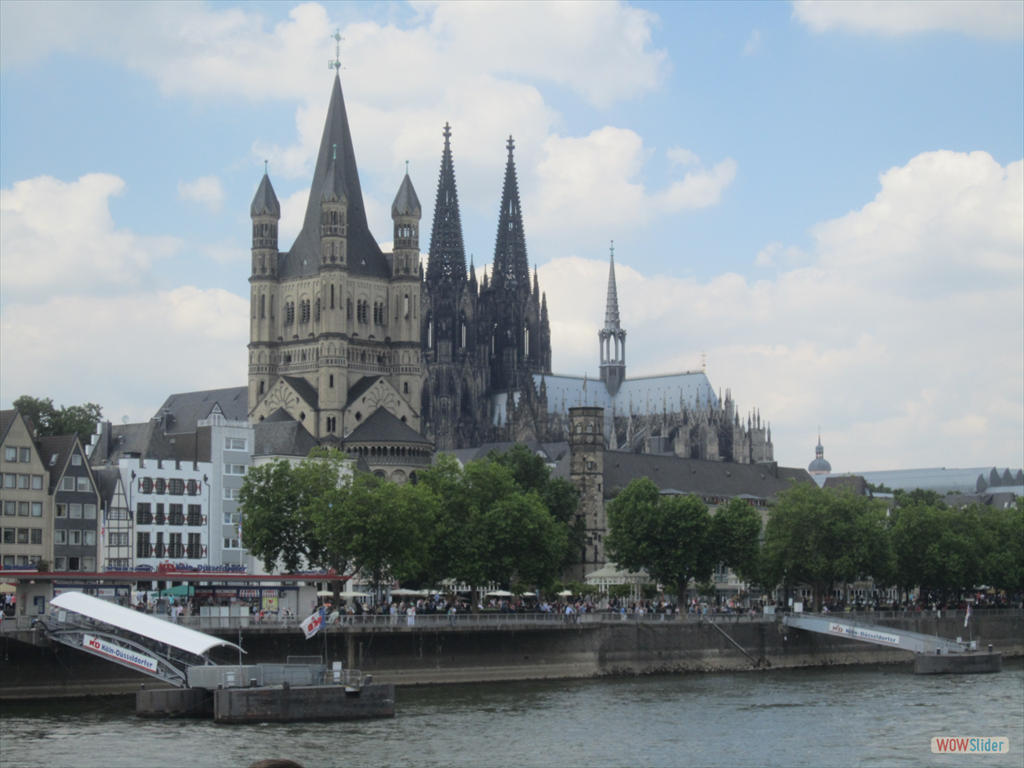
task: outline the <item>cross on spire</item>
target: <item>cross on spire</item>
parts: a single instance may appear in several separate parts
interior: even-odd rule
[[[511,134],[507,142],[507,147],[509,155],[509,158],[511,158],[513,154],[514,146],[514,140]]]
[[[335,59],[328,62],[328,69],[334,69],[337,73],[342,67],[340,61],[340,42],[345,39],[340,34],[340,28],[331,36],[335,41]]]

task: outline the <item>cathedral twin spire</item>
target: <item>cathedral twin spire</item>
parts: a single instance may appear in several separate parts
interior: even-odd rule
[[[494,288],[529,289],[530,283],[530,273],[526,249],[516,172],[513,154],[514,142],[510,135],[507,144],[508,154],[496,243],[493,269],[491,283]]]
[[[460,283],[466,279],[466,263],[457,190],[450,144],[451,129],[447,122],[444,128],[444,145],[434,215],[427,272],[427,282],[432,283],[449,282]]]

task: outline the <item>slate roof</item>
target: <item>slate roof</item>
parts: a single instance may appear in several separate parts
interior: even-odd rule
[[[302,425],[282,409],[278,409],[263,421],[254,425],[254,456],[295,456],[306,457],[318,443]]]
[[[280,217],[281,213],[280,205],[273,188],[268,175],[265,173],[263,177],[252,202],[250,212],[253,217],[263,214]]]
[[[604,496],[609,499],[613,488],[623,488],[634,479],[648,476],[659,489],[709,496],[729,498],[744,496],[767,499],[791,487],[792,482],[813,482],[812,478],[804,469],[779,467],[767,465],[715,462],[661,455],[642,454],[620,451],[606,451],[604,455]]]
[[[0,411],[0,443],[5,439],[10,428],[13,424],[17,413],[17,409],[6,410]]]
[[[407,172],[394,199],[392,207],[392,216],[420,216],[422,211],[420,202]]]
[[[385,408],[381,406],[358,426],[343,440],[343,444],[365,442],[410,443],[432,446],[431,442],[392,414]]]
[[[50,436],[40,438],[37,443],[41,460],[49,472],[50,484],[49,492],[52,495],[67,463],[77,438],[76,435],[64,435],[60,436]]]
[[[282,376],[281,378],[291,386],[296,392],[311,408],[315,410],[319,409],[319,396],[317,390],[305,379],[300,377]]]
[[[384,377],[379,376],[362,376],[348,391],[348,398],[345,407],[347,409],[354,404],[356,400],[364,394],[368,390],[379,380]]]
[[[115,494],[120,474],[120,470],[116,467],[103,467],[101,468],[93,468],[93,474],[96,482],[101,504],[105,510],[108,508]]]
[[[165,430],[171,434],[196,431],[198,421],[209,418],[214,406],[218,405],[225,419],[233,421],[248,421],[248,388],[243,386],[220,389],[215,389],[173,394],[168,397],[154,418],[161,419],[166,413],[172,417],[170,424],[165,426]]]
[[[302,228],[290,251],[280,254],[278,273],[280,280],[317,274],[320,258],[320,198],[332,161],[336,163],[347,199],[348,255],[349,273],[354,276],[388,279],[391,274],[387,262],[368,226],[340,79],[336,75],[334,83]],[[334,145],[337,145],[337,159],[334,161]]]
[[[836,476],[827,478],[822,487],[829,489],[848,489],[858,496],[871,496],[872,494],[865,480],[862,476]]]

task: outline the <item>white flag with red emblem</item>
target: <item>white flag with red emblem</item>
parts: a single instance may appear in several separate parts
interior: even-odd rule
[[[320,607],[316,612],[306,619],[301,622],[301,627],[305,635],[305,638],[308,639],[315,635],[324,624],[324,608]]]

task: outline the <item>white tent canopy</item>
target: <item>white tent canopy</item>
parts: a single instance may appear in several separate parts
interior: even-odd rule
[[[236,644],[130,609],[78,592],[66,592],[51,600],[51,607],[83,615],[89,618],[159,642],[167,644],[200,657],[214,647],[224,645],[240,649]]]

